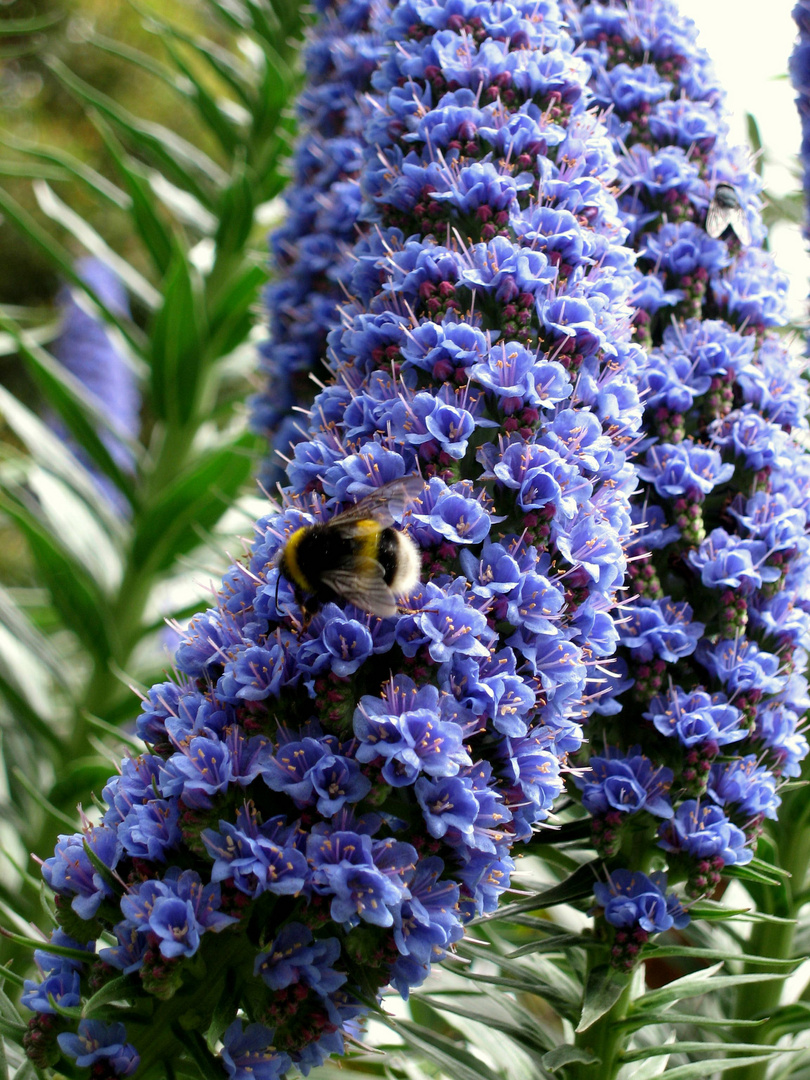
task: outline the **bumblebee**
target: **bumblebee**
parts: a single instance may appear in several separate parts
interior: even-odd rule
[[[713,238],[720,238],[729,226],[743,246],[749,246],[751,242],[751,234],[746,215],[733,186],[724,182],[719,182],[716,186],[707,214],[705,228],[708,235]]]
[[[421,559],[419,550],[407,535],[391,527],[395,519],[401,517],[406,506],[425,486],[420,476],[412,475],[386,484],[325,523],[298,528],[287,540],[278,557],[278,569],[290,584],[303,614],[303,631],[322,605],[330,601],[342,600],[381,617],[395,615],[399,609],[395,596],[410,592],[420,580]]]

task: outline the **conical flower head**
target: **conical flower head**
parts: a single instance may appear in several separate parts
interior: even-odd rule
[[[632,0],[626,3],[567,3],[566,8],[580,54],[592,67],[590,86],[607,115],[610,134],[619,155],[619,210],[639,256],[635,326],[651,350],[637,377],[645,411],[633,517],[639,530],[631,552],[630,575],[635,601],[627,607],[612,689],[589,724],[590,769],[578,779],[584,806],[593,816],[593,840],[608,862],[609,882],[597,891],[597,901],[617,931],[613,958],[623,967],[637,962],[639,944],[616,913],[627,899],[621,876],[667,858],[670,884],[684,880],[688,896],[712,892],[726,866],[748,862],[763,819],[777,816],[779,778],[796,775],[808,748],[798,721],[807,706],[806,649],[810,640],[807,601],[809,464],[800,439],[808,406],[806,382],[774,328],[784,323],[786,280],[763,250],[758,180],[744,152],[728,148],[720,92],[692,24],[671,4]],[[647,837],[643,866],[627,862],[629,852],[642,852]]]

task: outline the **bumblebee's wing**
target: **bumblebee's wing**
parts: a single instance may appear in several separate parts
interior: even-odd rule
[[[359,556],[348,560],[340,566],[322,574],[320,580],[347,601],[361,609],[382,617],[394,615],[398,613],[398,606],[393,593],[384,580],[383,567],[375,559]]]
[[[401,518],[408,503],[412,501],[424,488],[424,480],[419,476],[414,474],[387,483],[330,519],[329,524],[341,525],[355,521],[372,518],[385,527],[389,526],[397,519]]]
[[[745,211],[735,198],[732,205],[728,199],[723,199],[715,196],[710,203],[707,214],[705,229],[707,234],[713,238],[720,238],[729,226],[743,246],[751,246],[751,235]]]
[[[751,235],[746,214],[742,207],[739,206],[730,212],[730,224],[733,231],[736,235],[742,246],[750,246],[751,242]]]
[[[732,224],[733,209],[722,206],[716,198],[713,198],[709,206],[706,219],[705,230],[708,235],[713,238],[720,238],[728,226]]]

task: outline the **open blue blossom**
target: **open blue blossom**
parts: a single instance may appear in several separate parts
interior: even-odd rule
[[[243,1022],[237,1019],[228,1027],[223,1036],[223,1047],[221,1053],[222,1062],[229,1077],[233,1080],[277,1080],[285,1074],[290,1066],[290,1057],[285,1053],[279,1052],[273,1044],[274,1031],[259,1023],[252,1023],[243,1028]]]
[[[741,829],[731,823],[719,807],[708,802],[701,805],[697,800],[686,800],[678,808],[672,818],[661,826],[659,843],[667,851],[686,854],[698,860],[720,859],[721,865],[748,863],[753,857],[753,852],[746,845],[746,838]]]
[[[63,1052],[75,1060],[78,1067],[92,1067],[102,1063],[115,1075],[124,1077],[132,1075],[139,1065],[140,1057],[132,1044],[126,1042],[126,1030],[123,1023],[108,1024],[98,1020],[83,1019],[79,1022],[77,1034],[65,1032],[58,1036],[59,1045]]]
[[[660,874],[647,875],[620,869],[612,873],[607,883],[597,883],[594,888],[595,899],[605,908],[605,918],[613,926],[627,928],[638,926],[649,933],[663,932],[673,926],[682,926],[686,923],[683,915],[672,912],[666,897],[666,878]]]
[[[594,817],[612,810],[634,815],[643,809],[656,816],[666,818],[671,817],[673,812],[667,793],[672,783],[673,775],[670,769],[655,768],[650,760],[638,752],[639,747],[633,747],[625,757],[614,748],[609,748],[606,757],[592,756],[589,761],[589,771],[576,779],[577,785],[581,788],[583,805]]]

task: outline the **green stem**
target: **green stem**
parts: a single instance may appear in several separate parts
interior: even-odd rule
[[[571,1065],[566,1070],[566,1080],[594,1080],[597,1075],[599,1080],[615,1080],[622,1063],[621,1054],[626,1036],[626,1030],[620,1022],[625,1019],[631,999],[632,980],[625,987],[610,1009],[584,1031],[576,1034],[574,1045],[577,1049],[583,1050],[601,1062],[596,1071],[591,1065]],[[588,972],[585,983],[596,965],[595,958],[599,954],[594,954],[594,958],[589,959]]]

